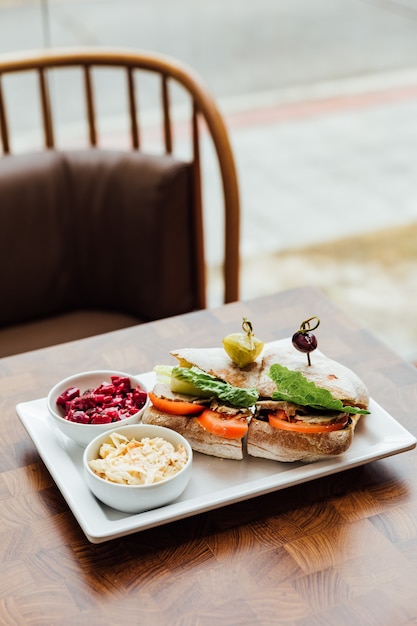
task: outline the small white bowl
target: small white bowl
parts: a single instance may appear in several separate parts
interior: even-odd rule
[[[119,425],[121,426],[133,424],[139,422],[142,412],[149,402],[149,397],[144,406],[136,413],[117,422],[112,422],[104,424],[85,424],[73,422],[64,418],[64,410],[56,402],[57,398],[67,389],[71,387],[79,387],[81,394],[88,389],[94,389],[104,382],[110,382],[112,375],[125,376],[130,379],[132,388],[139,385],[147,392],[146,387],[139,377],[133,376],[124,372],[109,370],[95,370],[93,371],[83,372],[69,377],[56,384],[50,391],[47,398],[47,404],[50,415],[54,423],[62,433],[72,439],[81,446],[84,447],[99,434],[112,430]]]
[[[193,452],[189,443],[183,436],[172,430],[161,426],[146,424],[137,424],[113,429],[113,431],[124,435],[129,439],[137,439],[160,437],[173,444],[176,449],[181,443],[187,452],[187,461],[184,467],[174,475],[160,482],[144,485],[129,485],[113,483],[97,475],[89,466],[89,462],[98,458],[101,445],[109,440],[110,433],[103,433],[90,442],[84,451],[83,460],[84,475],[87,485],[93,493],[100,501],[117,510],[130,514],[138,513],[163,506],[173,501],[180,496],[185,489],[190,479],[192,467]]]

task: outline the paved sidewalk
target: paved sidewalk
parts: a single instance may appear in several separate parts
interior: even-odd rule
[[[244,116],[232,115],[228,118],[240,172],[243,210],[243,238],[242,297],[248,297],[305,284],[317,285],[349,313],[361,321],[386,343],[410,361],[417,358],[417,84],[389,86],[388,80],[380,90],[267,108],[261,118],[257,109],[248,110]]]
[[[255,256],[261,252],[275,252],[330,241],[336,238],[355,235],[402,224],[413,223],[417,215],[417,74],[413,85],[400,87],[386,87],[378,91],[336,96],[289,105],[280,104],[229,116],[228,120],[239,169],[243,209],[243,256]]]

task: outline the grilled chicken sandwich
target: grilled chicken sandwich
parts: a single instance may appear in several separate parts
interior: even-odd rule
[[[177,350],[170,353],[180,362],[177,366],[163,366],[157,369],[157,384],[149,395],[151,403],[144,413],[142,421],[172,428],[186,437],[195,451],[224,458],[243,459],[245,448],[248,455],[284,462],[300,461],[309,462],[343,453],[351,446],[355,428],[361,415],[368,412],[369,397],[365,385],[353,371],[316,351],[310,366],[304,356],[294,348],[289,338],[265,344],[261,353],[254,361],[242,367],[233,362],[223,348]]]

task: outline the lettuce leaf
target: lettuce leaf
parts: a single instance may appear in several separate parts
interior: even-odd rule
[[[171,377],[172,373],[173,365],[156,365],[153,369],[156,374],[156,382],[170,386]]]
[[[277,384],[277,390],[272,395],[272,400],[279,400],[288,401],[301,406],[308,406],[315,409],[320,409],[343,412],[351,414],[368,414],[369,411],[355,407],[343,405],[342,401],[334,398],[328,390],[317,386],[314,382],[310,382],[303,376],[301,372],[293,371],[279,364],[275,364],[271,366],[268,376]]]
[[[238,388],[211,375],[202,371],[196,367],[187,368],[176,366],[172,370],[172,376],[176,378],[190,383],[196,388],[206,393],[208,392],[221,401],[236,407],[244,408],[248,408],[254,405],[258,399],[259,394],[256,388]]]

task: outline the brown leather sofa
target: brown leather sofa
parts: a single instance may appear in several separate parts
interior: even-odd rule
[[[192,200],[190,165],[168,155],[146,155],[140,152],[123,152],[90,149],[64,152],[52,150],[22,155],[8,155],[0,159],[0,357],[107,331],[141,322],[179,314],[196,308],[196,301],[192,259],[194,255],[191,222]]]

